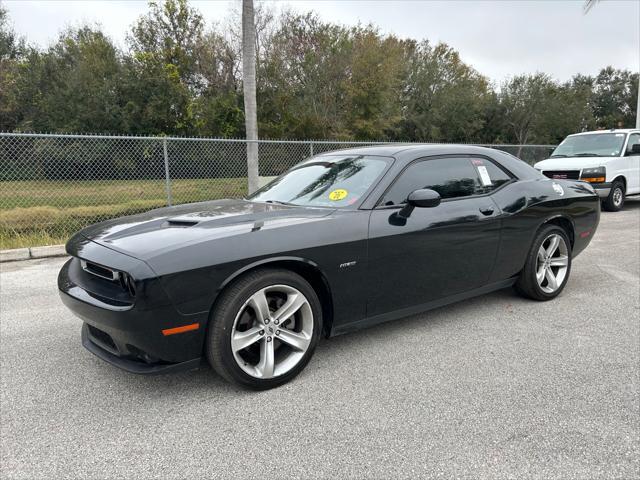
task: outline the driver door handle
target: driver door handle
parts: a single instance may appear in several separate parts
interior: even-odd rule
[[[483,215],[488,216],[492,215],[494,212],[494,208],[490,206],[486,206],[488,207],[481,207],[479,210]]]

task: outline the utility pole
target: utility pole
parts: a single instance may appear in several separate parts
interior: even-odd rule
[[[638,82],[638,90],[637,101],[636,120],[636,129],[640,129],[640,75],[639,73]]]
[[[248,194],[252,193],[258,189],[259,166],[258,161],[258,142],[256,87],[256,39],[254,9],[253,0],[242,0],[242,40],[243,62],[243,83],[245,118],[246,133],[248,186]]]

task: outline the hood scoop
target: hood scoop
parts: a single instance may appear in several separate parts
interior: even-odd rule
[[[199,221],[192,218],[179,217],[175,217],[167,220],[167,226],[172,227],[177,227],[186,228],[197,225]]]

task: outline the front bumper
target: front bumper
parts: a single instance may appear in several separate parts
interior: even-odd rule
[[[89,351],[101,359],[115,366],[131,373],[140,374],[160,374],[191,370],[199,368],[203,360],[202,358],[196,358],[184,362],[164,364],[160,363],[148,363],[117,355],[113,353],[111,349],[91,334],[87,323],[83,323],[81,334],[82,345]]]
[[[115,366],[134,373],[154,373],[197,368],[201,361],[204,342],[204,333],[207,322],[207,314],[185,315],[180,313],[175,309],[162,290],[151,284],[158,283],[156,279],[150,280],[141,290],[141,294],[154,296],[152,301],[137,300],[130,305],[115,305],[99,295],[94,286],[85,282],[78,267],[78,258],[71,258],[62,268],[58,277],[58,286],[62,301],[72,312],[84,322],[82,329],[82,340],[83,346],[100,358]],[[163,335],[163,330],[170,329],[196,323],[200,324],[198,329],[174,335]]]
[[[591,185],[595,190],[598,195],[601,199],[607,198],[609,196],[611,189],[611,183],[609,182],[605,182],[603,183],[592,183]]]

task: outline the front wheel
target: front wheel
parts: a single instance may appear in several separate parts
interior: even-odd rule
[[[612,212],[616,212],[622,209],[624,205],[625,197],[625,190],[623,182],[619,180],[615,180],[612,185],[610,192],[608,196],[603,202],[603,208],[607,211]]]
[[[261,269],[245,275],[224,290],[212,314],[207,335],[206,354],[209,362],[216,372],[229,381],[253,389],[262,390],[276,387],[290,380],[304,368],[313,354],[322,330],[322,310],[316,293],[306,280],[291,271],[278,269]]]
[[[516,289],[521,295],[535,300],[544,301],[553,299],[562,291],[568,280],[571,268],[571,245],[566,233],[563,229],[555,225],[547,225],[540,230],[535,238],[523,269],[515,285]]]

